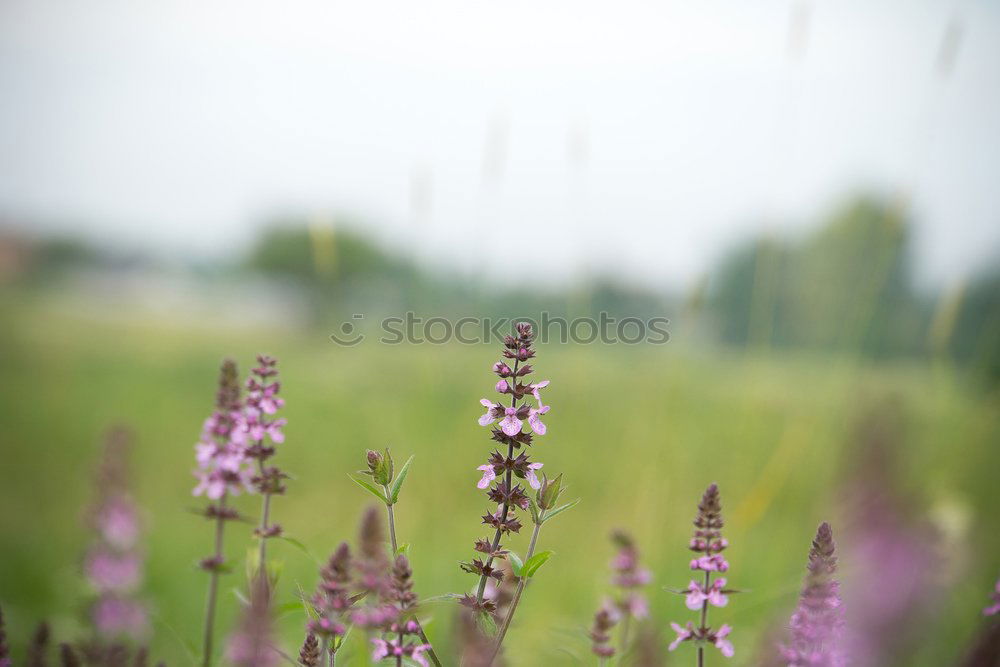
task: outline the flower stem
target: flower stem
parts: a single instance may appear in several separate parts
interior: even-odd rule
[[[490,658],[487,664],[487,667],[493,664],[500,650],[503,641],[508,630],[526,584],[526,577],[522,576],[519,579],[516,591],[502,625],[495,640]],[[526,564],[533,556],[544,515],[545,510],[542,510],[538,521],[535,525],[524,560]]]
[[[706,598],[702,604],[701,617],[700,621],[702,634],[704,634],[707,629],[708,602]],[[697,653],[697,663],[698,667],[703,667],[704,663],[704,643],[703,641],[698,644]],[[704,591],[708,591],[710,587],[711,572],[706,570],[704,578]]]
[[[394,516],[393,505],[390,503],[386,503],[388,519],[390,539],[394,558],[397,554],[398,550]],[[414,619],[418,628],[418,632],[422,642],[430,647],[427,653],[436,667],[442,667],[441,663],[434,650],[419,620],[415,616]],[[388,485],[382,485],[387,498],[389,497],[389,489]],[[402,633],[400,633],[400,646],[402,643]],[[402,660],[398,656],[397,660]]]
[[[219,500],[219,511],[216,516],[215,544],[214,561],[216,566],[211,573],[204,631],[203,658],[202,665],[208,667],[211,663],[213,646],[215,613],[217,600],[219,574],[219,567],[222,563],[223,553],[223,537],[225,520],[223,513],[226,501],[225,492]]]
[[[622,624],[622,628],[619,640],[619,662],[621,662],[624,658],[627,646],[631,617],[631,613],[625,612]]]
[[[269,516],[271,495],[270,491],[265,488],[263,495],[261,520],[259,528],[260,535],[259,558],[259,564],[260,572],[266,575],[266,553],[267,533],[269,526]],[[262,479],[264,478],[264,467],[262,458],[258,460],[260,474]]]

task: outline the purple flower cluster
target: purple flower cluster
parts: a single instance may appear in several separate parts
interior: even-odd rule
[[[831,526],[824,522],[819,527],[810,550],[806,576],[798,606],[791,618],[790,626],[792,638],[790,643],[779,647],[781,655],[789,667],[841,667],[847,664],[841,647],[844,624],[843,607],[839,592],[839,584],[833,577],[836,571],[837,561]]]
[[[331,556],[327,564],[320,571],[320,583],[316,592],[310,600],[317,617],[310,620],[307,626],[310,636],[314,634],[324,638],[324,644],[335,650],[346,633],[345,616],[353,603],[351,596],[351,552],[346,542],[341,544]]]
[[[611,536],[618,549],[609,566],[613,573],[612,584],[619,588],[621,592],[616,604],[623,615],[641,619],[648,615],[648,602],[645,596],[638,590],[651,582],[651,572],[639,565],[639,553],[632,536],[622,531],[617,531]]]
[[[595,614],[593,624],[588,636],[592,641],[592,652],[603,660],[613,657],[616,649],[611,644],[611,632],[621,619],[621,613],[618,607],[609,600],[605,600]]]
[[[139,640],[148,632],[148,615],[145,605],[132,597],[143,579],[143,557],[138,542],[142,528],[138,512],[129,492],[128,460],[131,443],[129,434],[124,429],[116,429],[109,434],[103,460],[99,468],[96,481],[98,497],[90,512],[90,523],[94,533],[94,539],[84,559],[84,575],[97,597],[90,608],[90,619],[99,637]]]
[[[729,564],[722,555],[729,543],[720,535],[723,525],[720,496],[717,485],[712,483],[706,490],[698,507],[698,512],[694,521],[695,530],[689,548],[698,555],[690,563],[691,569],[703,573],[703,581],[692,580],[684,593],[687,605],[691,610],[700,610],[700,623],[696,626],[691,621],[682,626],[676,623],[670,623],[677,636],[667,649],[673,652],[682,642],[691,641],[697,642],[699,657],[703,654],[705,644],[715,645],[725,657],[732,657],[734,653],[733,645],[728,638],[732,628],[725,624],[715,630],[707,624],[709,606],[722,607],[729,603],[727,594],[733,592],[725,589],[726,579],[720,578],[712,579],[713,573],[729,571]]]
[[[372,656],[374,660],[395,659],[397,665],[401,665],[404,657],[409,659],[424,667],[429,667],[427,660],[423,654],[431,649],[431,645],[420,641],[420,626],[411,616],[417,603],[417,596],[412,590],[412,571],[406,556],[398,555],[391,571],[388,599],[394,603],[399,616],[388,627],[390,639],[379,638],[373,639],[374,649]],[[409,636],[415,637],[414,641],[406,641]]]
[[[492,370],[499,378],[493,389],[502,396],[501,401],[480,400],[486,411],[479,419],[479,425],[488,426],[496,423],[491,432],[492,440],[506,446],[506,454],[495,450],[485,465],[477,467],[483,473],[477,485],[481,489],[488,489],[487,496],[497,507],[482,516],[482,523],[495,529],[493,539],[483,538],[476,541],[475,550],[484,556],[462,564],[462,569],[480,576],[477,592],[463,597],[461,603],[476,612],[497,613],[495,602],[484,595],[488,580],[503,581],[503,572],[493,564],[496,559],[507,555],[500,542],[503,535],[519,532],[522,524],[515,514],[515,508],[528,509],[530,500],[524,489],[514,478],[524,479],[531,488],[539,489],[541,485],[537,472],[544,464],[531,462],[526,453],[515,456],[515,450],[531,445],[534,435],[544,435],[547,429],[541,418],[551,409],[542,402],[541,392],[550,382],[525,383],[524,379],[534,371],[527,362],[536,355],[532,347],[534,334],[529,323],[517,323],[514,334],[504,338],[503,359],[493,365]],[[530,396],[536,404],[531,406],[525,399]],[[501,402],[509,398],[509,405]],[[529,430],[523,430],[526,422]]]
[[[307,637],[300,651],[305,665],[319,664],[320,657],[328,654],[334,660],[350,625],[378,635],[372,639],[374,660],[393,659],[400,665],[404,657],[425,667],[427,663],[424,654],[431,651],[431,645],[420,641],[406,641],[411,636],[422,636],[422,630],[413,615],[417,604],[417,596],[412,590],[412,571],[405,556],[399,555],[391,566],[385,555],[385,543],[382,523],[377,508],[371,507],[363,514],[360,531],[357,556],[353,557],[347,543],[341,544],[320,572],[321,578],[317,591],[310,599],[314,614],[307,624]],[[310,662],[315,655],[317,662]]]
[[[251,482],[254,472],[245,451],[245,429],[236,362],[226,359],[222,365],[214,411],[204,422],[199,442],[195,445],[197,468],[194,474],[200,481],[193,491],[194,496],[204,495],[211,500],[219,500],[227,494],[238,495],[244,491],[252,491]]]
[[[255,533],[260,540],[259,565],[263,570],[266,565],[266,544],[268,539],[282,535],[281,525],[270,522],[270,500],[273,495],[283,495],[286,490],[284,483],[288,476],[277,467],[266,463],[276,453],[273,445],[285,442],[282,429],[287,421],[283,418],[271,418],[284,404],[284,400],[276,395],[280,392],[280,383],[274,379],[278,374],[275,358],[264,355],[257,355],[258,366],[252,369],[251,376],[246,383],[247,396],[242,419],[234,433],[236,442],[245,447],[246,456],[257,461],[257,473],[251,480],[254,487],[263,497],[260,523]]]
[[[284,440],[283,428],[286,422],[284,418],[270,419],[285,403],[279,396],[280,382],[268,380],[277,375],[276,359],[259,354],[258,365],[246,382],[246,399],[241,401],[236,364],[230,360],[223,362],[215,410],[205,421],[200,439],[196,446],[196,459],[198,466],[195,475],[199,481],[193,492],[195,496],[205,494],[210,500],[218,500],[227,494],[238,495],[242,492],[281,493],[283,475],[275,468],[265,468],[264,462],[276,452],[266,441],[280,445]],[[259,460],[259,469],[255,474],[253,459]]]
[[[621,622],[622,626],[619,635],[619,643],[624,651],[628,644],[629,623],[632,618],[641,619],[648,615],[648,600],[639,590],[651,581],[651,572],[640,566],[638,550],[633,539],[629,534],[619,530],[614,532],[611,538],[617,550],[609,565],[613,574],[611,582],[620,591],[614,600],[606,599],[595,614],[594,623],[589,634],[592,641],[592,652],[603,660],[615,655],[616,649],[611,644],[611,630]]]

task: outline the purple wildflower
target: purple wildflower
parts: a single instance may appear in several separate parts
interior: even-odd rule
[[[1000,614],[1000,580],[998,580],[995,586],[994,592],[991,594],[992,604],[983,609],[983,615],[990,616]]]
[[[320,644],[315,634],[308,633],[299,652],[299,663],[305,667],[319,667],[320,663],[321,653]]]
[[[618,551],[612,560],[610,566],[614,574],[612,584],[622,590],[617,602],[617,606],[625,618],[626,624],[631,616],[640,620],[648,615],[648,603],[645,596],[637,590],[651,582],[651,572],[639,566],[639,553],[631,536],[623,531],[616,531],[612,536],[612,540],[618,547]],[[623,635],[628,631],[623,630]]]
[[[727,623],[715,630],[708,625],[708,606],[725,606],[728,602],[727,594],[734,592],[725,588],[726,580],[722,578],[712,579],[712,572],[727,572],[730,566],[721,553],[729,544],[721,535],[723,524],[720,497],[717,485],[713,483],[706,490],[698,507],[698,512],[694,521],[695,531],[688,548],[701,555],[691,560],[690,568],[704,573],[703,582],[692,581],[687,590],[679,592],[686,596],[687,606],[693,610],[700,610],[699,626],[689,621],[684,627],[676,623],[670,623],[677,636],[667,649],[673,652],[682,642],[693,641],[697,643],[699,665],[703,660],[704,646],[709,643],[719,649],[723,656],[732,657],[734,653],[733,645],[727,638],[732,629]]]
[[[496,391],[510,398],[509,406],[484,398],[480,401],[486,411],[479,419],[479,425],[486,426],[496,423],[491,434],[493,440],[507,447],[506,455],[496,450],[484,465],[476,468],[483,473],[476,487],[487,490],[487,497],[497,504],[497,510],[482,515],[482,523],[494,529],[493,539],[484,538],[476,541],[476,551],[486,556],[461,565],[465,571],[479,575],[479,583],[475,594],[465,596],[460,603],[476,612],[496,613],[495,602],[484,597],[489,579],[502,580],[502,571],[494,565],[494,559],[506,557],[500,542],[502,536],[519,531],[522,525],[515,515],[516,508],[528,509],[530,501],[522,486],[515,482],[515,477],[526,481],[531,488],[538,489],[542,486],[537,473],[543,464],[531,462],[526,453],[515,456],[515,450],[532,444],[533,435],[545,435],[546,427],[540,418],[550,410],[541,401],[540,391],[549,384],[548,380],[525,384],[523,379],[534,371],[526,362],[536,355],[532,347],[534,334],[529,323],[518,323],[515,327],[515,335],[505,336],[502,354],[504,359],[493,364],[492,369],[499,379],[495,386]],[[531,395],[538,405],[532,407],[524,400]],[[530,431],[523,430],[526,421]]]
[[[614,600],[605,600],[595,616],[594,625],[589,633],[593,643],[592,651],[603,659],[612,657],[617,651],[611,644],[610,630],[620,623],[619,644],[623,653],[627,650],[629,635],[630,623],[633,618],[640,619],[648,616],[648,603],[646,597],[638,590],[650,582],[652,573],[639,565],[639,553],[631,536],[623,531],[615,531],[610,538],[618,548],[610,563],[610,568],[613,574],[611,582],[620,591]]]
[[[592,652],[600,658],[602,662],[606,659],[614,656],[615,649],[611,642],[611,630],[620,622],[621,614],[618,606],[609,600],[605,600],[594,616],[594,622],[589,634],[592,644]]]
[[[273,631],[270,604],[269,586],[264,573],[260,571],[252,584],[249,604],[245,609],[238,628],[230,637],[226,651],[226,657],[229,662],[240,667],[273,667],[278,664],[278,654],[271,644]]]
[[[221,365],[213,414],[204,423],[201,439],[196,446],[197,475],[200,481],[193,495],[203,494],[211,501],[204,511],[204,516],[215,523],[214,554],[201,560],[200,567],[210,573],[209,589],[204,631],[202,664],[206,666],[211,663],[214,638],[214,626],[219,577],[225,568],[223,544],[225,521],[239,519],[239,513],[226,506],[228,495],[237,495],[243,491],[252,491],[252,467],[244,446],[235,439],[241,417],[242,407],[237,367],[234,361],[226,358]]]
[[[347,615],[353,604],[351,592],[352,575],[352,561],[350,549],[346,543],[342,543],[331,556],[327,564],[320,571],[321,580],[316,592],[310,601],[317,616],[308,622],[307,629],[310,637],[320,636],[325,650],[332,654],[336,653],[347,631]]]
[[[423,654],[431,650],[431,645],[420,641],[421,628],[412,615],[417,604],[417,596],[412,590],[412,571],[406,556],[398,555],[393,565],[386,597],[398,611],[398,615],[393,622],[383,629],[389,633],[389,638],[376,638],[372,640],[374,661],[395,657],[397,665],[401,665],[403,657],[409,658],[423,667],[429,667],[426,658]],[[415,637],[413,641],[407,641],[407,637]]]
[[[782,656],[789,667],[841,667],[846,664],[841,645],[844,625],[843,607],[839,592],[839,584],[833,577],[836,571],[837,561],[831,526],[824,522],[819,527],[810,550],[806,576],[798,606],[791,619],[790,625],[792,638],[790,643],[779,647]]]
[[[389,583],[388,576],[389,564],[385,554],[385,539],[382,521],[376,507],[369,507],[364,511],[359,533],[359,555],[353,560],[355,588],[369,594],[369,602],[373,601],[378,602],[386,593]],[[382,625],[379,621],[373,625]]]
[[[255,530],[255,536],[260,540],[258,562],[261,571],[266,571],[266,540],[282,535],[281,525],[270,522],[270,505],[272,496],[285,494],[286,489],[284,483],[288,476],[277,467],[267,465],[267,461],[275,454],[274,444],[284,443],[283,427],[287,424],[285,418],[269,419],[268,415],[273,415],[284,403],[283,399],[276,397],[281,387],[278,381],[269,382],[278,375],[275,358],[264,355],[257,355],[258,366],[252,369],[251,376],[246,382],[247,398],[233,433],[234,441],[245,447],[246,456],[257,460],[257,471],[250,481],[256,491],[262,495],[262,506],[260,523]]]
[[[143,583],[143,556],[138,544],[141,528],[138,510],[130,494],[129,454],[131,447],[131,436],[125,429],[115,429],[109,433],[103,458],[98,470],[95,482],[97,497],[87,516],[95,537],[83,560],[83,574],[96,596],[89,609],[89,617],[97,636],[95,650],[101,649],[110,639],[141,640],[148,632],[148,619],[145,605],[129,596]]]
[[[475,613],[470,609],[459,609],[458,621],[459,663],[465,667],[501,667],[503,663],[503,657],[494,655],[492,638],[486,635],[477,622]]]
[[[220,500],[226,495],[239,495],[242,491],[252,491],[251,483],[253,476],[252,463],[246,455],[243,439],[237,435],[241,432],[242,413],[236,363],[228,359],[223,362],[220,372],[219,383],[214,412],[204,422],[199,442],[195,445],[197,469],[194,474],[200,481],[193,491],[194,496],[204,495],[211,500]]]

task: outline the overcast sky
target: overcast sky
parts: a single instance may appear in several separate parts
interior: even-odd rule
[[[388,243],[468,271],[498,273],[512,266],[512,254],[550,280],[609,270],[652,284],[679,286],[695,281],[728,246],[755,231],[806,228],[841,198],[862,188],[912,197],[922,278],[935,282],[956,280],[996,256],[1000,243],[1000,4],[992,0],[845,0],[479,1],[205,0],[1,0],[0,11],[0,212],[10,219],[70,222],[91,234],[193,256],[238,250],[267,215],[288,210],[317,218],[348,211]],[[947,76],[939,63],[958,53]]]

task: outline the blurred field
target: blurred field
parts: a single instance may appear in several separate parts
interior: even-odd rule
[[[0,487],[0,597],[17,657],[31,626],[42,617],[54,622],[56,635],[73,636],[85,594],[77,566],[88,537],[78,519],[91,494],[91,473],[105,427],[122,422],[137,430],[137,496],[149,515],[147,596],[157,610],[153,654],[174,666],[190,663],[184,645],[200,641],[206,577],[193,566],[210,548],[210,524],[190,514],[194,441],[211,406],[219,360],[232,355],[244,370],[259,350],[279,357],[289,426],[277,461],[297,477],[273,508],[278,521],[321,559],[343,538],[353,539],[359,510],[368,500],[346,477],[361,465],[363,449],[390,445],[399,458],[417,455],[397,512],[400,540],[411,543],[417,590],[424,597],[468,589],[474,578],[459,571],[457,561],[470,557],[473,538],[486,534],[478,519],[488,504],[474,485],[491,441],[476,420],[495,380],[488,369],[498,353],[491,347],[380,346],[370,342],[351,349],[338,348],[318,332],[285,331],[269,325],[267,313],[239,328],[219,330],[196,324],[75,312],[5,296],[0,344],[3,483]],[[750,592],[712,616],[734,625],[735,665],[748,664],[765,627],[793,607],[811,535],[823,518],[838,524],[837,490],[846,468],[843,456],[856,416],[885,397],[898,397],[908,418],[901,478],[930,515],[944,518],[955,549],[955,581],[914,665],[950,665],[974,631],[997,573],[1000,536],[996,486],[1000,437],[996,396],[983,397],[950,369],[911,362],[873,367],[850,358],[700,351],[680,334],[663,347],[543,346],[538,353],[539,377],[550,378],[548,432],[532,452],[548,472],[563,471],[582,504],[545,528],[541,546],[558,552],[527,593],[508,642],[512,665],[592,664],[584,629],[607,586],[608,532],[618,525],[634,532],[655,579],[649,595],[659,625],[689,618],[682,599],[658,588],[686,585],[690,519],[701,490],[712,480],[720,483],[728,522],[732,584]],[[317,564],[286,543],[272,549],[285,564],[279,591],[283,601],[293,600],[296,584],[313,589]],[[443,645],[449,641],[451,603],[437,603],[429,634]],[[288,614],[281,619],[285,649],[295,651],[302,637],[302,615]],[[234,525],[229,531],[228,556],[239,560],[250,543],[249,531]],[[226,593],[219,627],[229,629],[238,600]],[[239,572],[225,579],[225,590],[244,585]],[[241,509],[256,515],[258,500],[241,498]],[[844,568],[878,567],[844,559]],[[523,552],[527,534],[510,543]],[[688,653],[672,663],[689,664]]]

